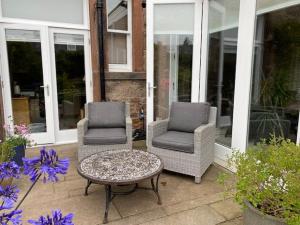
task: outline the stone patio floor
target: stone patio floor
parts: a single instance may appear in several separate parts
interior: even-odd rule
[[[114,199],[109,212],[109,225],[116,225],[197,225],[242,225],[241,208],[231,199],[224,200],[223,189],[216,181],[219,172],[225,171],[217,165],[212,165],[207,171],[202,178],[201,184],[195,184],[193,178],[191,177],[169,172],[164,172],[160,179],[160,193],[163,205],[157,205],[157,200],[154,192],[143,190],[138,190],[132,194],[125,196],[118,196]],[[23,221],[30,219],[36,219],[41,215],[50,214],[52,209],[61,209],[64,215],[71,212],[74,213],[74,223],[77,225],[95,225],[102,224],[105,204],[105,198],[104,187],[101,185],[92,184],[89,190],[89,196],[83,196],[86,180],[77,174],[76,167],[77,160],[76,157],[77,147],[75,143],[70,145],[54,146],[60,157],[69,157],[71,162],[69,170],[67,175],[60,177],[59,183],[51,183],[43,184],[42,181],[37,183],[20,207],[23,211]],[[15,181],[21,190],[19,199],[23,196],[31,184],[25,176],[21,179]],[[39,153],[37,149],[29,149],[26,153],[28,158]],[[144,182],[140,186],[147,186],[150,182]]]

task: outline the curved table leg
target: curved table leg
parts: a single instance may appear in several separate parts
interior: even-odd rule
[[[105,185],[106,199],[105,212],[104,216],[103,223],[104,224],[108,223],[108,216],[109,206],[112,199],[112,196],[111,185]]]
[[[87,185],[85,189],[85,194],[83,195],[87,196],[88,194],[88,190],[89,186],[93,183],[89,180],[87,180]]]
[[[154,184],[154,180],[155,179],[151,178],[151,182],[152,188],[156,195],[158,199],[158,204],[160,205],[162,204],[161,199],[159,194],[159,190],[158,188],[159,184],[159,180],[160,174],[159,174],[156,179],[156,184]]]

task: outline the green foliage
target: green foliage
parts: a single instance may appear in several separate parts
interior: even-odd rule
[[[230,166],[234,166],[237,170],[234,182],[227,183],[227,178],[223,176],[219,177],[219,182],[223,184],[230,193],[233,188],[235,188],[234,195],[237,202],[243,205],[245,200],[247,200],[255,207],[264,213],[270,215],[283,219],[290,225],[300,225],[300,147],[291,141],[273,137],[271,141],[267,143],[263,142],[255,146],[250,148],[244,153],[235,150],[229,160]]]
[[[10,143],[6,141],[5,141],[1,143],[0,144],[0,163],[10,161],[11,158],[13,157],[14,153],[12,145]]]
[[[30,141],[28,141],[25,139],[23,138],[25,137],[17,136],[9,136],[6,140],[6,141],[9,145],[13,147],[22,146],[26,146],[26,145],[30,146]]]

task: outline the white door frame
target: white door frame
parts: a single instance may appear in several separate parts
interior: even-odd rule
[[[0,24],[0,43],[1,65],[2,69],[3,89],[4,120],[6,124],[12,125],[12,122],[10,118],[13,118],[12,102],[11,93],[10,81],[9,66],[7,50],[7,46],[5,34],[5,29],[30,30],[40,31],[41,47],[42,62],[43,72],[43,78],[44,86],[48,86],[49,92],[48,96],[48,91],[45,87],[44,91],[45,103],[47,132],[39,133],[35,133],[31,134],[31,137],[37,144],[42,143],[42,144],[49,143],[54,143],[55,138],[54,137],[53,112],[53,104],[51,96],[52,90],[49,58],[48,32],[45,26],[40,26],[20,24]]]
[[[91,55],[89,39],[90,39],[88,31],[70,29],[54,28],[49,28],[50,51],[52,80],[53,90],[52,99],[53,97],[54,124],[55,124],[54,128],[55,132],[55,143],[72,143],[77,141],[77,129],[73,129],[59,130],[59,118],[57,92],[56,66],[55,59],[54,33],[83,35],[84,39],[84,53],[85,75],[86,98],[86,102],[93,102],[93,84],[92,80],[91,61]]]
[[[147,39],[146,43],[147,51],[147,61],[146,65],[147,69],[147,88],[146,92],[147,96],[147,123],[153,122],[154,118],[154,84],[154,22],[154,5],[159,4],[178,4],[191,3],[195,4],[194,32],[193,47],[193,52],[192,75],[192,85],[191,98],[192,102],[197,102],[199,101],[200,75],[199,77],[200,71],[201,40],[202,8],[202,0],[147,0],[147,22]]]

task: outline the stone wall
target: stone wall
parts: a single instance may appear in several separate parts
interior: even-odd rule
[[[131,117],[133,121],[133,129],[143,128],[142,121],[139,120],[139,113],[141,108],[143,108],[146,117],[146,90],[145,73],[106,73],[106,93],[107,101],[125,101],[130,103],[131,109]]]

